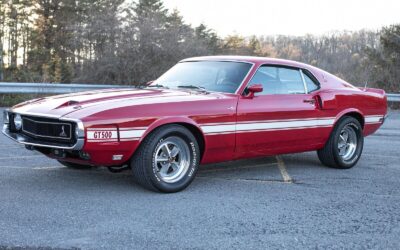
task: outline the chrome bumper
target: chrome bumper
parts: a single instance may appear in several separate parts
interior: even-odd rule
[[[78,138],[75,144],[71,146],[68,146],[54,142],[46,142],[35,139],[24,135],[20,133],[15,133],[10,131],[7,123],[6,122],[3,126],[2,132],[4,135],[12,140],[24,145],[40,147],[59,149],[72,150],[80,150],[83,148],[85,140],[84,127],[82,122],[78,120],[73,120],[65,119],[63,120],[76,122],[77,126],[76,127],[78,133],[77,134]],[[8,113],[10,111],[6,109],[4,113]],[[47,117],[45,116],[39,116],[42,117]],[[59,119],[62,120],[64,119]]]
[[[84,138],[78,138],[76,143],[72,146],[66,146],[61,144],[49,142],[41,142],[32,138],[28,137],[24,135],[23,134],[10,132],[9,127],[8,129],[7,123],[3,125],[2,133],[7,137],[14,141],[19,143],[25,145],[40,147],[52,148],[56,149],[75,150],[80,150],[83,148],[84,142]]]

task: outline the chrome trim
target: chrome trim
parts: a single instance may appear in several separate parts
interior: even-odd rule
[[[65,118],[61,116],[55,115],[51,115],[39,113],[24,112],[16,111],[12,110],[14,109],[10,109],[7,111],[12,113],[29,116],[43,118],[52,118],[57,119],[61,121],[75,122],[77,124],[78,132],[78,138],[84,138],[85,136],[84,126],[82,121],[78,119],[69,118]]]
[[[28,145],[33,146],[51,148],[59,149],[74,150],[80,150],[83,148],[84,142],[84,138],[78,138],[76,144],[70,147],[61,145],[56,143],[49,143],[51,142],[45,143],[39,143],[35,142],[30,138],[18,133],[14,133],[9,131],[8,127],[5,123],[2,130],[3,134],[10,139],[24,145]]]
[[[304,75],[305,75],[310,78],[313,83],[317,86],[317,89],[316,89],[312,91],[308,91],[308,93],[307,94],[314,92],[321,89],[321,84],[319,80],[314,73],[310,70],[306,68],[300,68],[303,74]],[[308,73],[311,74],[312,77],[310,77],[310,76],[306,74]],[[316,80],[317,82],[313,81]],[[313,77],[314,79],[311,78]],[[305,71],[306,73],[304,73]],[[308,86],[307,89],[308,90]]]
[[[61,119],[62,116],[46,114],[37,113],[29,112],[14,111],[13,109],[10,109],[9,112],[22,115],[37,117],[42,118],[48,118]]]
[[[308,90],[304,76],[303,71],[302,69],[299,69],[299,73],[300,72],[303,83],[304,88],[305,92],[305,94],[308,94],[309,93]]]
[[[238,95],[240,94],[238,93],[241,88],[244,84],[246,80],[249,76],[250,74],[253,70],[255,66],[255,63],[249,63],[249,62],[247,63],[252,64],[252,66],[249,70],[245,77],[244,78],[242,82],[237,89],[236,88],[235,94],[239,94]],[[255,70],[255,72],[252,77],[254,77],[254,75],[256,72]],[[250,82],[250,81],[252,78],[248,81]]]
[[[77,132],[78,130],[77,139],[85,138],[85,131],[84,127],[83,122],[77,119],[59,119],[62,121],[66,121],[75,122],[76,124],[76,128],[75,132],[76,134],[76,130]]]
[[[11,132],[9,130],[7,124],[4,124],[2,132],[5,136],[21,144],[42,147],[55,148],[59,149],[76,150],[80,150],[83,148],[85,141],[85,131],[83,122],[79,119],[65,118],[58,116],[42,114],[38,113],[18,112],[13,111],[11,108],[8,112],[16,114],[24,115],[43,118],[54,118],[63,121],[72,122],[76,123],[76,131],[78,131],[76,144],[70,147],[65,146],[54,143],[37,143],[33,141],[29,138],[20,134]]]
[[[36,123],[48,124],[63,125],[68,125],[69,127],[69,138],[63,137],[48,136],[31,133],[31,132],[24,130],[24,122],[22,122],[22,127],[22,131],[29,134],[33,136],[45,138],[49,138],[67,140],[71,140],[72,138],[72,125],[69,123],[65,123],[59,122],[61,123],[51,122],[47,122],[37,121],[24,117],[22,117],[22,121],[25,119]]]
[[[321,88],[321,84],[319,82],[318,78],[316,78],[314,74],[309,70],[306,68],[295,66],[288,65],[276,63],[263,63],[259,65],[259,66],[255,72],[252,77],[249,81],[246,87],[244,88],[242,93],[240,94],[243,95],[246,88],[251,81],[252,80],[259,69],[264,66],[279,67],[283,67],[297,69],[302,71],[305,70],[311,74],[318,82],[318,89],[314,90],[313,92],[320,89]],[[274,94],[266,94],[269,95],[276,95]],[[309,94],[308,92],[307,94]]]

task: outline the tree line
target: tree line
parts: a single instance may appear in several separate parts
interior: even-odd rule
[[[259,36],[245,37],[235,34],[223,38],[204,24],[194,27],[184,22],[183,18],[177,10],[168,10],[160,0],[83,0],[0,0],[0,81],[40,82],[140,84],[154,79],[181,59],[194,56],[222,54],[264,56],[297,60],[317,66],[360,86],[368,82],[368,85],[383,88],[389,92],[400,91],[400,25],[385,27],[378,31],[336,32],[318,36],[309,35],[297,37],[291,36]]]

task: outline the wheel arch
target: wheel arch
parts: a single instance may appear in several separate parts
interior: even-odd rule
[[[151,134],[154,130],[163,126],[170,125],[174,125],[174,124],[183,126],[187,129],[193,134],[196,139],[200,149],[200,160],[201,160],[204,154],[206,146],[206,140],[204,135],[203,132],[200,127],[196,122],[189,118],[185,117],[171,117],[167,118],[158,120],[151,124],[143,135],[140,140],[140,145],[144,139]]]
[[[365,119],[363,114],[360,110],[352,108],[353,109],[348,109],[344,110],[337,115],[335,121],[334,126],[336,126],[337,122],[342,118],[345,116],[349,116],[354,118],[358,120],[360,122],[362,129],[364,129],[365,123]]]

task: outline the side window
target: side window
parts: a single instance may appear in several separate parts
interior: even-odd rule
[[[313,79],[314,77],[311,78],[309,75],[311,73],[307,73],[307,72],[303,70],[303,74],[306,84],[308,92],[311,92],[317,90],[319,87],[319,85],[315,79]]]
[[[269,66],[261,66],[253,77],[249,84],[263,84],[263,92],[257,94],[257,95],[278,94],[304,94],[305,92],[304,86],[301,74],[299,70],[297,69],[283,67]]]
[[[282,84],[286,85],[287,90],[289,95],[290,94],[304,94],[305,92],[304,86],[301,74],[299,70],[298,69],[284,68],[279,68],[279,77]]]

